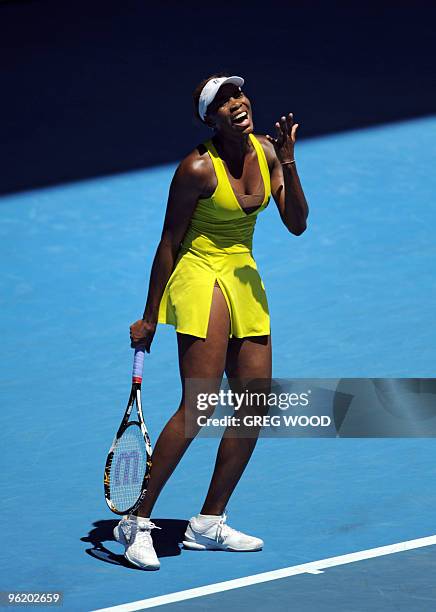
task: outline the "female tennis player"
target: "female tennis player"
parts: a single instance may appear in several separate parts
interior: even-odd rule
[[[150,520],[151,512],[160,492],[199,429],[196,408],[188,398],[187,385],[193,378],[211,382],[206,387],[209,392],[218,391],[225,371],[233,389],[243,389],[246,381],[262,381],[264,391],[272,373],[270,321],[265,289],[252,254],[252,237],[257,217],[267,206],[272,192],[282,222],[291,233],[298,236],[305,232],[308,207],[298,176],[294,154],[297,127],[290,112],[275,124],[277,137],[254,135],[251,102],[242,90],[244,78],[219,74],[203,80],[193,93],[196,116],[213,131],[213,136],[197,147],[182,160],[172,179],[162,233],[152,267],[144,316],[130,326],[131,347],[144,346],[149,353],[158,322],[174,325],[177,335],[179,364],[182,386],[182,398],[179,406],[162,431],[154,448],[149,486],[141,505],[134,515],[123,517],[116,529],[116,537],[125,547],[125,556],[133,564],[143,569],[157,569],[159,565],[150,534],[155,525]],[[221,441],[212,478],[201,512],[190,519],[183,541],[185,547],[197,550],[254,551],[262,549],[263,540],[235,530],[226,524],[226,505],[248,462],[255,446],[258,435],[233,435],[229,425]],[[212,406],[202,413],[208,415],[214,411]],[[187,436],[187,423],[191,433]]]

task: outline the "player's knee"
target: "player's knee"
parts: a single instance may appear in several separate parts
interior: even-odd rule
[[[188,438],[193,438],[196,436],[203,425],[213,414],[215,407],[209,404],[205,406],[203,405],[199,405],[195,402],[190,402],[182,401],[178,410],[178,414],[182,417],[185,436]]]
[[[194,399],[190,401],[183,401],[180,406],[179,410],[186,420],[192,420],[197,418],[198,416],[203,415],[208,418],[212,416],[217,405],[212,404],[206,400],[200,399]]]

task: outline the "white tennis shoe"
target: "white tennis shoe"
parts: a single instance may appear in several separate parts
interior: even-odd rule
[[[247,535],[230,527],[226,524],[227,516],[225,511],[221,516],[212,516],[198,515],[190,519],[189,523],[184,536],[183,545],[187,548],[194,550],[223,550],[233,552],[242,552],[257,551],[262,549],[264,542],[259,538]]]
[[[130,515],[123,518],[114,529],[113,533],[116,540],[125,547],[125,551],[124,556],[130,563],[144,570],[156,570],[160,568],[160,563],[153,546],[153,542],[151,536],[151,529],[162,529],[153,524],[150,519]]]

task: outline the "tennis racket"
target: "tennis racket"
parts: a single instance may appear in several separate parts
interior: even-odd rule
[[[144,348],[136,348],[134,357],[131,392],[123,418],[110,448],[107,458],[104,473],[104,491],[106,501],[111,511],[119,515],[129,514],[139,506],[146,492],[150,475],[152,449],[149,436],[144,422],[141,401],[141,388],[144,360]],[[129,421],[134,403],[136,406],[138,420]]]

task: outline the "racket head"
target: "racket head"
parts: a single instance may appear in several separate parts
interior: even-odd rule
[[[133,387],[125,416],[117,433],[107,458],[104,475],[104,484],[105,498],[108,506],[112,512],[121,515],[127,514],[135,510],[140,504],[147,489],[151,466],[151,447],[148,435],[142,417],[140,398],[140,389]],[[129,416],[134,402],[136,402],[140,421],[128,421]]]

